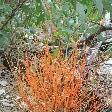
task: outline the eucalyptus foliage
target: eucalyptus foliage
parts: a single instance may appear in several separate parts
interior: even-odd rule
[[[37,34],[40,30],[38,29],[42,29],[47,33],[52,33],[55,38],[56,39],[61,37],[65,43],[68,43],[74,41],[78,39],[84,39],[88,37],[90,35],[94,33],[98,30],[100,26],[100,21],[104,18],[106,11],[110,12],[111,18],[112,20],[112,0],[0,0],[0,48],[6,48],[12,41],[14,37],[15,30],[18,30],[18,33],[19,31],[21,36],[21,31],[17,29],[19,28],[23,28],[25,32],[24,33],[21,37],[24,39],[26,34],[28,35],[27,40],[29,36]],[[52,28],[51,30],[52,25],[48,25],[48,27],[44,27],[44,25],[46,21],[53,23],[53,25],[58,29],[54,32],[52,32]]]

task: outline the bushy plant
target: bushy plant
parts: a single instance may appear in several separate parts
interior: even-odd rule
[[[25,103],[28,105],[29,111],[34,112],[97,112],[101,110],[103,106],[101,103],[101,99],[97,97],[95,90],[93,90],[92,86],[91,86],[94,79],[94,77],[95,73],[91,79],[89,79],[90,75],[86,68],[86,56],[84,56],[80,58],[79,53],[77,49],[67,58],[65,59],[61,51],[58,53],[57,57],[54,57],[50,54],[48,45],[46,47],[44,53],[39,56],[39,54],[31,59],[30,60],[26,52],[25,55],[25,59],[23,60],[26,70],[24,75],[19,72],[18,79],[18,86],[20,95]]]

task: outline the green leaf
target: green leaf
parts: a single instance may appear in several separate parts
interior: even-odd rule
[[[26,13],[29,13],[30,11],[30,10],[29,6],[24,4],[22,7],[22,11]]]
[[[104,12],[108,11],[109,13],[110,11],[111,17],[112,19],[112,0],[103,0]]]
[[[12,12],[12,7],[11,9],[10,5],[6,4],[8,5],[4,5],[4,12],[7,12],[7,14]]]
[[[69,21],[69,25],[73,25],[74,23],[74,19],[71,18]]]
[[[74,8],[75,10],[76,8],[76,4],[77,0],[64,0],[72,4]]]
[[[68,32],[64,29],[61,30],[61,28],[58,33],[60,35],[66,37],[68,36]]]
[[[93,25],[88,28],[87,29],[85,33],[87,34],[91,34],[90,35],[96,32],[97,32],[98,28],[99,28],[98,25]]]
[[[76,11],[79,15],[79,17],[80,23],[84,23],[86,18],[85,12],[85,8],[86,9],[84,5],[78,2],[77,1],[76,7]]]
[[[111,57],[112,55],[112,45],[111,45],[106,52],[109,56],[109,53]]]
[[[101,34],[97,36],[97,40],[100,41],[104,42],[106,38],[107,37],[105,37]]]
[[[4,32],[0,32],[0,48],[2,48],[6,47],[7,44],[9,44],[9,40],[10,36],[9,33]]]
[[[94,0],[94,4],[95,2],[96,7],[102,16],[103,8],[103,4],[102,0]]]
[[[52,0],[48,0],[48,3],[52,3]]]
[[[45,17],[45,12],[43,7],[42,2],[41,0],[36,0],[36,13],[37,21],[36,25],[37,25],[44,21]]]
[[[1,17],[0,18],[0,22],[5,20],[5,17],[3,16]]]
[[[0,0],[0,5],[4,3],[4,0]]]

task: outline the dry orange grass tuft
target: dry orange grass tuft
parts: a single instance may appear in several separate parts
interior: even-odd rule
[[[39,58],[39,61],[36,57],[31,61],[28,60],[27,53],[24,62],[26,69],[25,79],[24,77],[23,79],[21,74],[19,74],[18,79],[18,85],[20,94],[23,99],[23,100],[28,106],[30,111],[33,112],[97,112],[100,108],[101,110],[101,105],[94,91],[92,91],[91,87],[87,85],[86,84],[85,76],[87,72],[85,72],[86,68],[86,58],[84,57],[81,59],[79,59],[79,54],[77,49],[77,51],[72,53],[70,57],[67,58],[69,59],[62,59],[63,55],[60,51],[57,57],[53,58],[49,52],[49,48],[47,45],[45,49],[45,54]]]

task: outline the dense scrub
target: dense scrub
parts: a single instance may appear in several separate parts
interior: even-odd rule
[[[18,75],[18,85],[20,94],[23,99],[23,101],[27,104],[30,111],[33,112],[72,112],[70,111],[77,112],[81,111],[84,112],[89,112],[87,111],[96,112],[100,111],[99,112],[103,109],[105,105],[103,102],[103,98],[97,96],[96,91],[93,85],[94,85],[95,75],[96,77],[96,71],[94,71],[91,75],[91,71],[88,69],[86,59],[87,61],[87,59],[86,55],[81,58],[80,58],[78,50],[73,51],[71,54],[68,58],[63,58],[63,55],[61,51],[59,52],[58,53],[57,57],[54,57],[50,54],[48,45],[47,47],[46,45],[45,52],[42,56],[41,54],[40,57],[41,58],[33,57],[32,61],[27,55],[27,51],[25,57],[24,61],[23,62],[26,68],[26,72],[23,76],[20,72]]]

